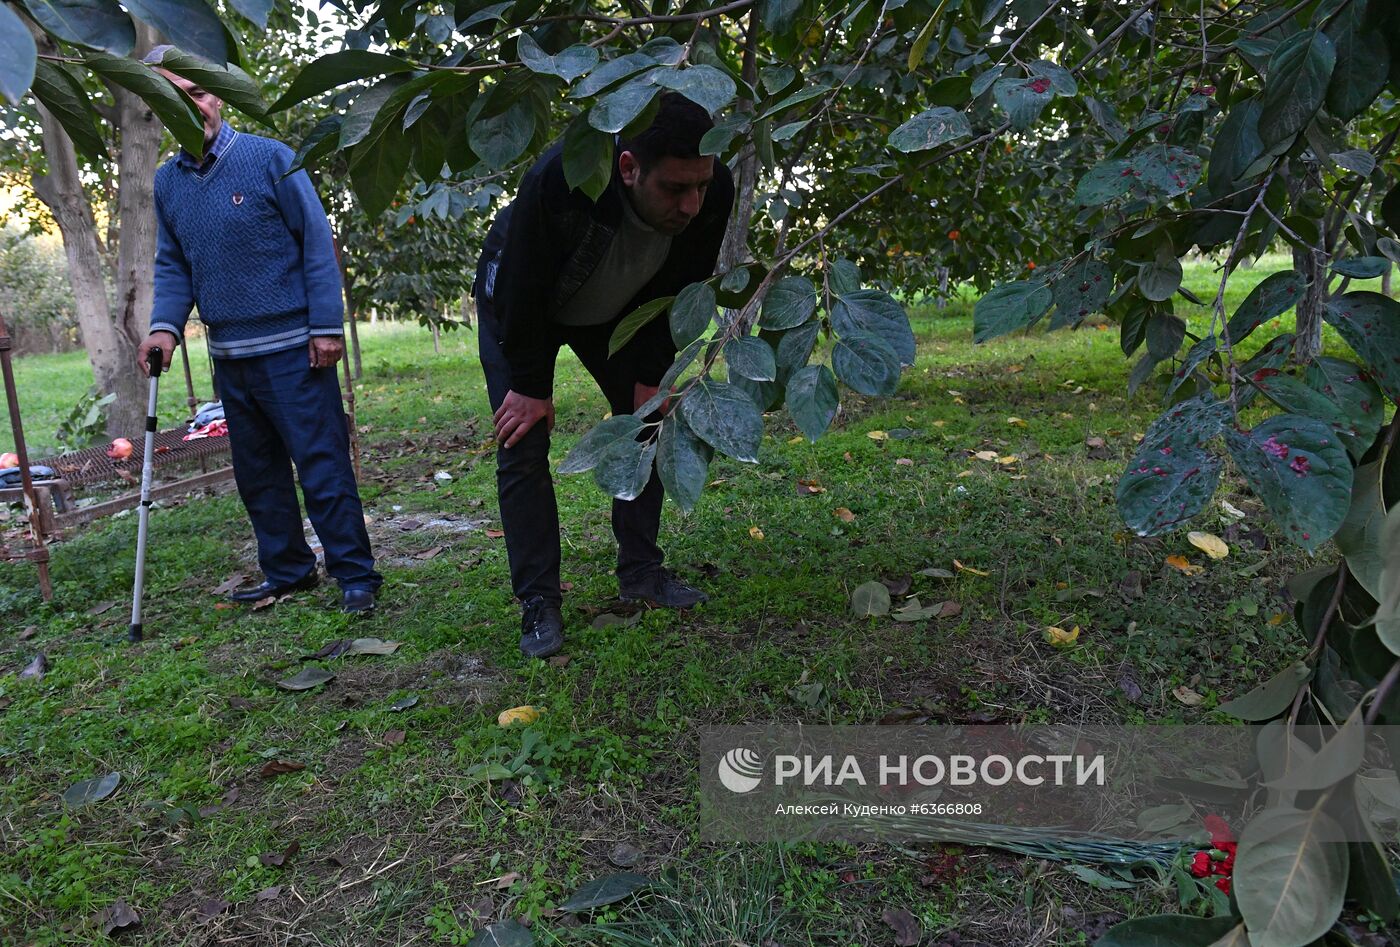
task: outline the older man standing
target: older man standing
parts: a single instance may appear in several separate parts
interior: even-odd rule
[[[205,153],[201,160],[183,150],[159,167],[154,180],[157,229],[153,310],[150,331],[137,356],[144,373],[151,349],[161,350],[167,368],[193,306],[205,325],[227,419],[235,480],[256,536],[263,583],[231,593],[234,601],[251,602],[313,587],[318,581],[316,558],[304,538],[292,467],[296,466],[308,515],[323,546],[327,573],[341,584],[343,611],[359,614],[373,609],[382,578],[376,571],[349,454],[348,434],[334,366],[343,355],[341,283],[329,223],[305,170],[288,175],[294,152],[281,142],[237,131],[221,119],[221,100],[188,80],[162,69],[160,73],[189,95],[204,119]],[[154,48],[144,61],[158,66],[168,46]]]

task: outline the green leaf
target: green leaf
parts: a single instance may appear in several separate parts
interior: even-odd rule
[[[649,73],[630,81],[599,99],[588,114],[589,124],[603,132],[619,133],[643,112],[661,89],[651,81]]]
[[[675,297],[665,296],[650,301],[640,306],[622,320],[614,330],[609,342],[609,357],[616,355],[636,334],[643,327],[674,302]]]
[[[1304,661],[1296,661],[1286,669],[1244,695],[1221,704],[1217,710],[1246,721],[1266,721],[1278,716],[1290,705],[1298,690],[1312,675],[1312,670]]]
[[[1291,768],[1280,776],[1263,784],[1273,789],[1288,791],[1314,791],[1324,789],[1354,775],[1361,765],[1365,750],[1364,728],[1359,707],[1354,709],[1344,724],[1330,735],[1305,766]]]
[[[1226,331],[1232,345],[1237,344],[1249,335],[1261,324],[1282,315],[1292,308],[1302,296],[1307,284],[1306,277],[1291,270],[1272,274],[1259,283],[1249,294],[1230,319]]]
[[[121,778],[119,772],[112,772],[100,777],[84,780],[74,784],[64,791],[62,798],[65,805],[71,808],[79,808],[105,799],[113,793],[119,784]]]
[[[852,293],[860,289],[861,277],[858,266],[850,260],[841,257],[829,266],[828,279],[830,291],[838,295]]]
[[[887,293],[873,289],[837,294],[831,313],[832,324],[838,334],[844,336],[854,332],[869,332],[881,338],[897,357],[901,366],[913,365],[916,355],[916,344],[906,311],[900,303]]]
[[[204,135],[202,119],[189,97],[149,67],[132,59],[94,53],[85,56],[84,63],[100,76],[136,94],[148,104],[183,148],[195,155],[203,155]]]
[[[788,381],[786,389],[786,403],[795,423],[809,441],[815,441],[828,428],[836,413],[839,403],[835,376],[826,365],[808,365],[796,370]]]
[[[1353,474],[1351,463],[1335,432],[1321,421],[1297,415],[1280,415],[1268,419],[1245,434],[1226,428],[1225,439],[1238,467],[1288,537],[1310,553],[1332,536],[1344,521],[1349,508]]]
[[[530,930],[513,919],[489,924],[468,942],[468,947],[535,947],[535,939]],[[507,769],[503,778],[508,778],[515,774]]]
[[[613,441],[602,454],[593,470],[594,479],[598,486],[607,494],[621,500],[634,500],[641,494],[650,480],[657,451],[657,441],[653,439],[643,441],[624,437]]]
[[[229,4],[237,12],[252,23],[265,30],[268,16],[274,5],[274,0],[229,0]]]
[[[1062,96],[1073,96],[1077,94],[1078,90],[1077,82],[1070,71],[1055,63],[1047,60],[1041,59],[1030,63],[1029,72],[1034,76],[1049,79],[1056,94]]]
[[[574,86],[568,97],[572,99],[584,98],[595,95],[612,85],[643,70],[654,68],[657,62],[647,55],[635,53],[629,53],[604,63],[591,72]]]
[[[1145,334],[1148,352],[1159,361],[1173,357],[1179,349],[1185,337],[1186,325],[1184,320],[1174,315],[1157,313],[1148,321]]]
[[[57,119],[72,140],[76,149],[81,153],[95,160],[105,159],[107,155],[105,144],[96,126],[96,116],[89,104],[88,97],[77,81],[64,66],[41,60],[37,62],[31,91]]]
[[[643,422],[633,414],[621,414],[606,418],[581,438],[568,453],[558,467],[560,474],[581,473],[595,467],[616,441],[634,440],[643,427]]]
[[[1363,360],[1380,386],[1391,399],[1400,401],[1400,303],[1381,294],[1370,292],[1353,292],[1326,302],[1323,312],[1324,319],[1336,328],[1345,341]]]
[[[562,913],[574,913],[586,911],[622,900],[647,887],[653,883],[648,877],[633,873],[620,873],[603,877],[587,883],[557,908]]]
[[[1263,144],[1267,146],[1291,140],[1302,131],[1324,102],[1336,59],[1336,51],[1332,40],[1319,30],[1308,30],[1297,34],[1283,41],[1270,57],[1258,126]]]
[[[723,348],[724,357],[731,373],[744,378],[757,381],[773,381],[778,377],[774,351],[770,345],[761,339],[752,337],[739,337],[726,342]]]
[[[1315,385],[1271,369],[1262,369],[1247,377],[1267,397],[1286,411],[1314,418],[1328,425],[1347,442],[1354,441],[1361,444],[1362,453],[1378,429],[1383,409],[1383,400],[1378,389],[1360,377],[1358,368],[1340,360],[1333,360],[1337,384],[1333,384],[1325,377],[1309,374],[1319,382]],[[1340,390],[1349,397],[1345,403],[1335,394]],[[1375,402],[1365,397],[1368,384]]]
[[[697,437],[686,422],[682,412],[672,412],[662,423],[656,458],[657,467],[666,493],[686,512],[694,510],[706,483],[708,467],[713,452],[711,447]]]
[[[1051,80],[1045,77],[1026,78],[1000,78],[993,84],[993,95],[997,103],[1008,113],[1013,129],[1023,131],[1033,125],[1045,107],[1056,96]]]
[[[852,593],[851,600],[853,613],[860,617],[883,616],[889,614],[891,606],[891,597],[888,588],[880,581],[870,581],[857,586]]]
[[[394,94],[411,81],[400,75],[389,75],[368,88],[357,91],[354,100],[346,111],[341,128],[339,147],[344,150],[353,147],[366,139],[377,126],[381,134],[389,128],[390,123],[377,121],[379,114]]]
[[[897,127],[888,137],[888,144],[897,150],[906,153],[925,151],[945,143],[972,136],[971,126],[965,115],[955,109],[943,105],[920,113]]]
[[[758,325],[763,329],[780,330],[802,325],[808,320],[815,309],[817,301],[817,293],[814,285],[809,279],[799,276],[790,276],[778,281],[769,290],[763,301]]]
[[[1095,947],[1212,947],[1221,938],[1228,935],[1237,922],[1233,917],[1200,918],[1182,914],[1169,914],[1138,918],[1115,925],[1095,942]]]
[[[690,283],[678,293],[670,308],[669,324],[672,338],[678,348],[684,347],[703,334],[717,314],[717,302],[714,288],[705,282]]]
[[[523,154],[529,145],[535,130],[535,111],[527,100],[518,100],[500,114],[475,121],[472,125],[469,134],[469,142],[472,149],[491,169],[504,168]]]
[[[1202,450],[1187,447],[1146,450],[1144,443],[1119,480],[1116,493],[1118,510],[1125,523],[1140,536],[1154,536],[1169,531],[1199,513],[1211,499],[1218,484],[1222,464],[1218,458]]]
[[[342,124],[341,116],[334,115],[324,118],[316,124],[299,146],[295,154],[288,173],[294,172],[302,167],[309,166],[334,151],[338,146]]]
[[[584,44],[575,44],[554,55],[547,54],[529,34],[522,33],[517,43],[517,52],[523,64],[532,72],[557,77],[566,82],[571,82],[588,73],[598,64],[599,54],[596,49]]]
[[[1134,182],[1133,195],[1137,197],[1168,199],[1183,194],[1199,181],[1202,170],[1202,162],[1195,154],[1181,147],[1158,144],[1143,149],[1132,156],[1130,162]]]
[[[1375,256],[1355,257],[1335,262],[1333,266],[1333,272],[1356,279],[1371,279],[1381,277],[1392,265],[1390,261],[1383,257]]]
[[[793,29],[796,17],[802,6],[802,0],[759,0],[757,7],[760,21],[767,31],[776,35],[784,34]]]
[[[1340,915],[1348,876],[1347,853],[1339,826],[1319,808],[1306,811],[1268,809],[1252,819],[1242,832],[1235,862],[1233,891],[1253,942],[1260,947],[1309,944],[1330,929]]]
[[[580,115],[570,123],[564,135],[563,166],[566,183],[570,188],[582,190],[591,200],[596,201],[607,188],[612,176],[614,150],[612,137],[589,126],[586,116]]]
[[[167,70],[193,82],[206,91],[214,94],[245,113],[256,118],[266,115],[267,107],[261,96],[258,85],[244,70],[234,64],[219,65],[178,49],[165,50],[159,65]]]
[[[213,10],[202,0],[123,0],[131,15],[155,28],[172,44],[187,52],[196,54],[218,65],[228,62],[229,47],[225,28]]]
[[[1005,69],[1005,64],[998,64],[980,74],[973,81],[968,91],[973,98],[980,96],[1000,78]]]
[[[404,175],[408,169],[412,154],[411,144],[398,128],[390,128],[373,143],[366,143],[363,153],[357,151],[351,158],[351,183],[356,197],[363,211],[372,220],[386,209],[397,194]]]
[[[1266,150],[1259,131],[1259,123],[1263,105],[1261,97],[1254,97],[1234,105],[1222,123],[1213,142],[1207,179],[1208,189],[1213,195],[1222,196],[1230,192]]]
[[[1022,280],[996,286],[977,301],[974,308],[974,343],[979,343],[1031,326],[1043,316],[1053,302],[1053,295],[1050,287],[1038,282]]]
[[[22,0],[33,19],[49,33],[61,40],[117,56],[126,56],[131,53],[135,40],[135,31],[131,20],[115,0]]]
[[[1156,261],[1143,265],[1140,270],[1138,278],[1138,289],[1144,297],[1153,301],[1164,301],[1171,298],[1180,286],[1183,278],[1183,271],[1180,261],[1174,256],[1165,255],[1159,257]]]
[[[348,49],[317,58],[302,70],[292,82],[285,93],[270,106],[269,112],[277,112],[349,82],[368,78],[413,71],[417,68],[414,64],[396,57],[364,50]]]
[[[881,337],[869,332],[855,331],[842,334],[832,349],[832,366],[838,378],[857,392],[870,396],[891,395],[898,389],[900,366],[898,356]]]
[[[27,26],[9,6],[0,4],[0,93],[13,105],[17,105],[29,89],[34,79],[37,60],[37,49],[33,38]]]
[[[1359,827],[1360,841],[1356,833],[1349,836],[1354,840],[1348,844],[1350,863],[1347,896],[1365,910],[1387,922],[1393,922],[1400,913],[1400,893],[1397,889],[1395,873],[1391,867],[1387,850],[1381,842],[1371,819],[1367,817],[1360,803],[1363,793],[1362,780],[1358,779],[1354,788],[1358,806],[1350,811],[1353,820]]]
[[[762,415],[751,397],[734,384],[703,379],[696,384],[682,401],[684,416],[695,434],[718,451],[741,461],[756,462],[763,431]]]
[[[1400,512],[1393,511],[1386,518],[1386,524],[1382,533],[1382,548],[1390,551],[1378,583],[1379,593],[1375,624],[1376,633],[1384,645],[1394,654],[1400,655],[1400,556],[1394,555],[1394,550],[1400,549]],[[1400,773],[1400,762],[1396,762],[1397,770]]]
[[[1061,273],[1052,287],[1053,298],[1056,306],[1055,319],[1062,325],[1077,325],[1087,316],[1102,310],[1112,292],[1114,283],[1112,270],[1105,264],[1095,260],[1087,260]]]
[[[1173,374],[1167,390],[1165,400],[1169,401],[1179,387],[1192,377],[1199,367],[1217,351],[1218,343],[1214,336],[1206,336],[1191,347],[1182,363]]]
[[[1376,461],[1355,468],[1354,487],[1347,516],[1335,537],[1336,543],[1346,560],[1350,573],[1370,596],[1379,601],[1383,595],[1380,585],[1386,557],[1386,548],[1382,543],[1387,522],[1381,487],[1382,461]]]
[[[776,360],[780,375],[789,374],[806,365],[813,349],[820,329],[819,323],[815,320],[792,328],[783,333],[776,350]]]
[[[1327,26],[1326,32],[1335,45],[1336,62],[1326,93],[1326,106],[1329,113],[1344,123],[1363,113],[1383,90],[1391,67],[1391,52],[1382,34],[1364,23],[1368,3],[1363,0],[1355,0]]]
[[[674,71],[659,71],[654,74],[656,85],[676,91],[713,114],[731,102],[736,94],[736,83],[723,71],[713,66],[701,64]]]
[[[312,689],[335,679],[336,675],[332,672],[316,666],[307,666],[294,676],[277,682],[277,687],[291,691],[303,691]]]

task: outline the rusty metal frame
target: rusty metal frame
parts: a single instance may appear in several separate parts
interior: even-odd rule
[[[39,501],[30,472],[27,448],[24,440],[22,422],[12,364],[12,341],[2,315],[0,315],[0,366],[9,416],[21,473],[22,490],[28,514],[33,547],[23,552],[11,552],[5,548],[0,557],[11,561],[22,559],[34,562],[37,568],[41,594],[44,601],[49,601],[54,596],[49,571],[49,553],[45,540],[44,525]]]

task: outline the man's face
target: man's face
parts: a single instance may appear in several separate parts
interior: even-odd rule
[[[663,157],[649,171],[643,173],[635,155],[625,150],[619,157],[619,168],[624,185],[628,188],[634,209],[644,222],[670,237],[681,233],[700,210],[713,175],[714,158],[710,157],[690,158]]]
[[[222,100],[213,95],[191,81],[164,69],[159,69],[161,73],[190,97],[203,118],[205,141],[206,146],[212,144],[218,133],[222,122],[221,115]]]

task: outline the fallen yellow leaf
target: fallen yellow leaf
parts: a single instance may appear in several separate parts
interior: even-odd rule
[[[798,435],[792,437],[788,439],[787,443],[790,445],[794,445],[802,443],[805,439],[802,435]]]
[[[1268,624],[1271,626],[1276,626],[1282,623],[1285,619],[1285,613],[1276,613],[1268,619]]]
[[[978,576],[987,576],[991,573],[966,566],[959,561],[955,559],[953,565],[957,571],[965,571]]]
[[[540,719],[541,713],[536,707],[529,705],[524,705],[502,711],[498,716],[498,725],[504,728],[518,723],[526,725],[533,723]]]
[[[711,480],[706,486],[713,488],[721,485],[727,482],[727,479],[720,478],[722,479]]]
[[[1194,546],[1204,552],[1211,558],[1217,560],[1225,558],[1229,555],[1229,546],[1218,537],[1210,533],[1201,531],[1190,531],[1187,537],[1188,541]]]
[[[969,470],[964,470],[959,472],[955,477],[960,478],[968,477],[973,475],[973,471]]]
[[[765,535],[759,527],[755,526],[751,526],[749,529],[749,534],[752,539],[756,541],[764,541]]]
[[[997,463],[1003,465],[1012,465],[1019,462],[1019,458],[1015,455],[1006,455],[1004,456],[998,456],[995,458]]]
[[[853,522],[856,517],[852,511],[845,507],[837,507],[832,511],[833,515],[844,522],[848,523]]]
[[[912,459],[908,458],[897,458],[895,462],[897,466],[913,466],[914,463]]]
[[[1028,426],[1028,423],[1019,417],[1011,416],[1006,419],[1006,424],[1013,426],[1024,428]]]
[[[1006,370],[1006,372],[1011,374],[1018,373],[1024,370],[1024,366],[1020,364],[1011,364]]]
[[[960,397],[963,393],[957,390],[951,389],[947,389],[947,393],[951,396],[956,397]]]
[[[1044,630],[1043,635],[1046,642],[1057,648],[1068,648],[1074,644],[1080,632],[1080,627],[1076,625],[1068,631],[1060,627],[1050,626]]]
[[[1190,688],[1183,685],[1173,689],[1172,694],[1178,701],[1187,706],[1196,706],[1202,703],[1204,698]]]
[[[1187,575],[1194,575],[1204,571],[1202,567],[1190,563],[1184,556],[1176,555],[1171,555],[1166,558],[1166,564],[1178,570]]]
[[[867,432],[866,436],[871,439],[877,441],[883,441],[888,439],[888,434],[882,430],[875,430]]]
[[[938,419],[931,422],[932,426],[941,428],[946,425],[946,421],[942,419]]]
[[[993,462],[997,460],[999,455],[994,451],[986,450],[976,452],[973,456],[977,459],[989,462]]]
[[[956,397],[952,400],[954,404],[963,405],[965,403],[962,397]]]

